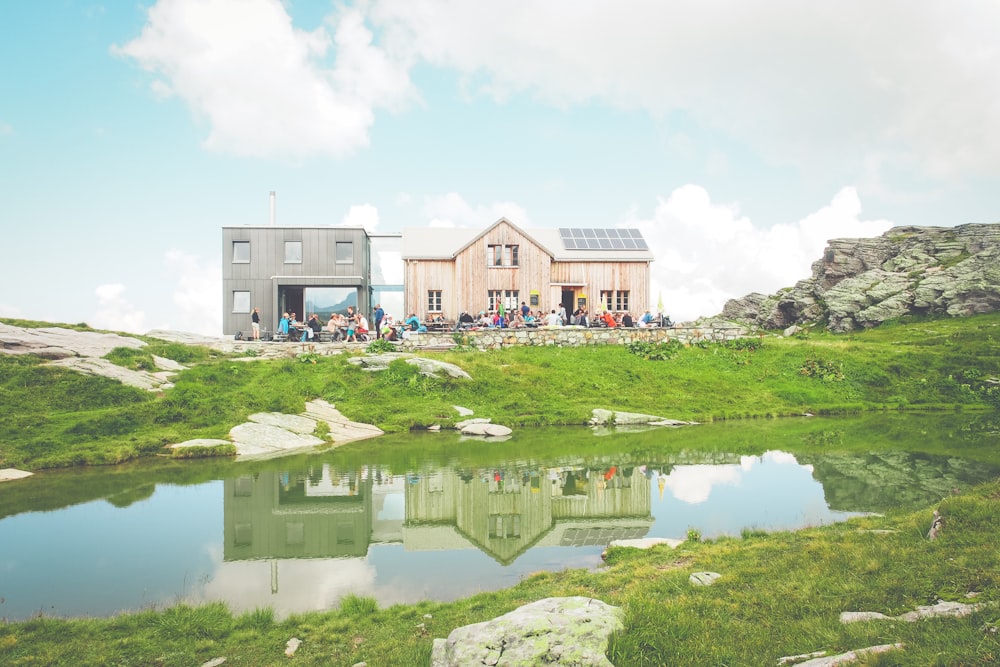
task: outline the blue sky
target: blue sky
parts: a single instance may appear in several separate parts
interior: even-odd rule
[[[653,289],[675,321],[716,314],[727,299],[753,291],[770,292],[805,278],[829,238],[877,235],[894,225],[952,225],[1000,221],[1000,49],[993,33],[1000,20],[1000,3],[989,0],[806,3],[784,0],[626,3],[542,0],[500,3],[393,0],[354,2],[254,0],[162,0],[154,2],[0,1],[0,315],[139,332],[161,327],[213,334],[221,332],[221,226],[268,223],[270,191],[275,191],[277,224],[362,224],[379,232],[426,225],[485,227],[504,215],[522,227],[625,226],[641,228],[654,249]]]

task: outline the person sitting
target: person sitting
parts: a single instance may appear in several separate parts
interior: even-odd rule
[[[621,322],[621,326],[626,328],[630,328],[634,327],[634,322],[632,316],[627,312],[623,314]]]
[[[341,323],[342,317],[336,313],[332,313],[325,329],[331,334],[331,337],[334,342],[341,340],[344,336],[343,332],[341,329]]]
[[[364,315],[360,314],[357,317],[357,324],[356,335],[366,336],[369,332],[369,323],[367,319]]]
[[[601,317],[605,324],[609,328],[613,328],[617,326],[617,323],[614,316],[611,312],[606,310]]]
[[[511,328],[520,328],[525,326],[525,320],[520,310],[514,312],[513,316],[508,325]]]
[[[289,314],[285,311],[280,319],[277,328],[278,333],[283,334],[287,337],[289,330]]]
[[[315,313],[312,313],[309,317],[306,323],[301,340],[303,342],[307,340],[313,340],[320,331],[322,331],[322,325]]]
[[[562,326],[562,321],[555,309],[552,309],[549,315],[546,316],[545,321],[546,326]]]
[[[422,326],[420,320],[415,313],[411,313],[411,315],[406,319],[404,323],[407,328],[412,332],[417,332],[422,329],[426,332],[426,328]]]
[[[647,328],[655,326],[653,315],[652,317],[651,312],[648,308],[640,318],[637,326],[643,328]]]

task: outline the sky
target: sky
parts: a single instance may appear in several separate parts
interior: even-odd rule
[[[378,233],[428,225],[485,228],[504,215],[520,227],[632,227],[641,229],[654,253],[651,300],[678,322],[718,314],[726,300],[753,292],[771,293],[806,278],[830,238],[877,236],[894,226],[1000,222],[1000,3],[995,0],[681,1],[512,0],[503,4],[449,0],[172,0],[117,2],[0,0],[0,315],[140,333],[158,328],[221,335],[221,227],[269,224],[271,190],[278,225],[361,225]]]

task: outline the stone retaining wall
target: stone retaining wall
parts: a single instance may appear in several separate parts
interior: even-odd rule
[[[591,345],[626,345],[636,341],[663,342],[676,339],[686,343],[704,340],[718,342],[748,336],[747,330],[737,325],[720,323],[710,327],[632,328],[586,328],[573,326],[507,329],[486,329],[457,332],[442,332],[410,333],[401,343],[402,350],[441,349],[453,347],[459,344],[472,346],[481,349],[496,349],[508,346],[539,346],[552,345],[573,347]]]

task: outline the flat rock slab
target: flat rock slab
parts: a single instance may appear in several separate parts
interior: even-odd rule
[[[229,434],[237,450],[237,457],[242,458],[265,458],[282,455],[291,451],[315,447],[326,442],[315,436],[296,433],[274,425],[249,422],[234,427]]]
[[[934,605],[919,606],[913,611],[896,616],[888,616],[879,612],[868,612],[864,611],[852,612],[841,612],[840,621],[845,624],[856,622],[879,620],[895,620],[907,622],[913,622],[924,618],[943,617],[963,617],[969,615],[986,607],[989,603],[982,603],[968,604],[956,602],[940,601]]]
[[[48,358],[59,358],[71,356],[102,357],[117,347],[142,348],[147,344],[139,339],[114,334],[89,331],[82,331],[57,327],[27,328],[0,323],[0,350],[7,353],[24,353],[35,354]]]
[[[222,445],[229,445],[233,444],[232,441],[221,439],[198,438],[200,439],[193,439],[178,443],[168,445],[168,448],[210,447],[214,447]]]
[[[609,543],[608,548],[621,547],[629,548],[646,549],[661,545],[667,545],[672,549],[676,548],[682,544],[683,540],[668,538],[638,538],[636,539],[626,539],[614,540]]]
[[[624,611],[596,599],[585,597],[546,598],[526,605],[495,619],[452,630],[447,639],[434,639],[431,660],[431,667],[466,667],[470,665],[494,665],[498,666],[533,665],[614,667],[606,656],[610,634],[624,629]]]
[[[317,426],[317,421],[308,417],[283,413],[269,412],[271,413],[256,413],[252,414],[247,418],[251,422],[278,427],[301,435],[309,435],[313,433]]]
[[[658,426],[677,426],[690,425],[694,423],[671,419],[660,416],[629,412],[616,411],[594,408],[589,423],[594,426],[605,426],[609,425],[620,426],[635,426],[639,425]]]
[[[50,365],[59,366],[87,374],[105,377],[118,381],[126,385],[135,387],[149,391],[156,391],[168,388],[173,386],[169,379],[174,373],[167,371],[152,373],[145,371],[128,369],[101,358],[95,357],[69,357],[48,362]]]
[[[341,443],[380,436],[384,434],[382,430],[373,425],[351,421],[338,411],[335,406],[321,399],[317,399],[306,403],[306,409],[303,415],[312,419],[325,422],[330,428],[329,438],[335,443]]]
[[[471,379],[471,376],[457,365],[441,361],[417,357],[409,353],[388,352],[377,354],[365,355],[351,358],[349,363],[361,366],[363,370],[378,371],[386,369],[394,361],[402,359],[408,364],[416,366],[422,374],[433,377],[443,374],[453,378]]]
[[[12,468],[8,468],[0,470],[0,482],[11,481],[28,477],[34,474],[33,473]]]

